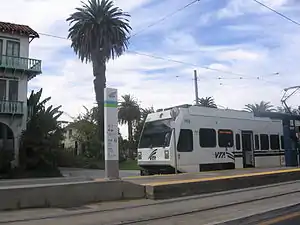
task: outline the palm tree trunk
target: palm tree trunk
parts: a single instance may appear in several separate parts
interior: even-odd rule
[[[133,131],[132,121],[128,121],[128,137],[130,149],[130,158],[133,159],[133,133],[132,129]]]
[[[95,79],[94,80],[94,88],[96,96],[96,101],[98,106],[99,112],[99,117],[98,119],[97,117],[100,140],[103,144],[104,142],[104,89],[106,86],[106,79],[105,75],[106,69],[105,61],[101,58],[103,57],[95,56],[97,57],[93,57],[93,71]]]
[[[133,133],[132,129],[133,131],[132,121],[128,121],[128,137],[129,141],[132,141],[133,137]]]

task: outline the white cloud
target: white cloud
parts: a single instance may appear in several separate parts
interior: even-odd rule
[[[217,15],[218,19],[230,18],[239,16],[244,15],[248,13],[252,13],[259,14],[263,13],[270,12],[269,10],[258,4],[253,1],[235,0],[230,0],[227,6],[219,11]],[[279,10],[283,8],[289,1],[290,0],[260,0],[260,2],[276,10]]]
[[[182,64],[134,54],[130,52],[107,65],[107,84],[119,88],[119,95],[130,93],[140,100],[142,107],[154,106],[156,109],[193,102],[195,98],[194,93],[193,70],[197,68],[199,76],[199,96],[213,96],[218,104],[226,107],[240,109],[247,103],[252,103],[264,100],[279,106],[283,88],[299,84],[300,80],[299,71],[300,30],[284,20],[278,20],[275,15],[271,14],[267,21],[253,24],[249,21],[233,25],[224,25],[228,30],[228,35],[232,32],[264,32],[265,39],[241,42],[234,44],[214,43],[208,44],[204,42],[201,33],[210,32],[200,27],[198,33],[187,32],[186,27],[178,27],[178,20],[187,24],[192,20],[191,12],[196,12],[201,5],[194,6],[144,32],[149,36],[149,42],[154,45],[150,53],[141,48],[137,51],[186,62],[188,64]],[[60,51],[69,46],[70,41],[41,36],[40,40],[33,40],[30,51],[30,57],[42,59],[44,68],[52,67],[54,70],[44,70],[44,73],[30,82],[30,88],[44,87],[44,97],[52,96],[51,104],[58,105],[63,105],[63,109],[73,117],[83,110],[83,105],[90,107],[94,104],[95,100],[93,85],[93,77],[91,65],[80,62],[75,56],[64,55]],[[65,37],[67,33],[68,25],[65,20],[75,7],[80,6],[80,0],[66,0],[62,1],[54,0],[41,1],[35,0],[14,0],[14,5],[8,3],[2,4],[1,20],[27,24],[39,32],[48,33]],[[184,5],[180,0],[176,1],[172,4],[161,2],[150,9],[140,7],[152,0],[118,0],[117,2],[124,10],[133,12],[132,21],[133,26],[136,31],[148,24]],[[240,15],[259,10],[265,12],[263,8],[256,4],[238,0],[232,1],[223,10],[219,11],[219,19]],[[287,10],[287,1],[279,0],[268,0],[263,2],[277,9]],[[208,70],[199,66],[245,74],[241,80],[237,75]],[[297,105],[297,100],[296,96],[289,100],[290,104]],[[139,40],[139,35],[132,40],[134,45]],[[277,21],[273,26],[264,26],[271,23],[273,19]],[[121,133],[126,134],[126,127],[122,126]],[[215,33],[211,37],[212,41],[217,34]],[[278,71],[280,75],[271,75]],[[193,22],[187,25],[193,27]],[[65,114],[64,119],[70,119]],[[214,17],[208,18],[208,22]],[[186,65],[196,64],[200,66]],[[152,38],[152,34],[157,35]],[[160,39],[155,39],[160,35]]]
[[[241,49],[235,49],[237,50],[227,51],[221,52],[217,58],[221,60],[258,60],[261,58],[263,58],[263,55],[258,53],[245,50]]]

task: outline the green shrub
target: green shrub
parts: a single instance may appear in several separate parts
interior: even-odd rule
[[[94,158],[89,158],[85,156],[81,155],[75,156],[71,151],[67,151],[63,149],[59,149],[61,150],[56,151],[56,162],[59,167],[71,167],[78,168],[97,169],[104,169],[104,162],[98,159]]]

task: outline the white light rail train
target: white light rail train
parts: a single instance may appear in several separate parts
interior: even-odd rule
[[[265,117],[255,117],[253,113],[241,111],[233,110],[211,108],[196,106],[185,105],[178,108],[178,116],[172,120],[170,108],[159,112],[149,114],[146,119],[139,143],[138,152],[138,164],[141,168],[141,175],[166,174],[174,173],[177,164],[177,172],[180,173],[240,168],[257,167],[275,167],[284,165],[283,125],[281,120],[277,120]],[[174,146],[177,146],[177,158],[175,158]]]

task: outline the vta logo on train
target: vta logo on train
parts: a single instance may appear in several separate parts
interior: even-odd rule
[[[215,158],[226,158],[226,153],[224,152],[215,152],[214,156],[215,154]]]
[[[157,149],[153,150],[155,151],[152,151],[148,158],[150,160],[156,160],[156,157]]]

